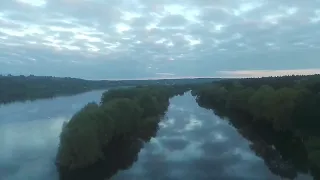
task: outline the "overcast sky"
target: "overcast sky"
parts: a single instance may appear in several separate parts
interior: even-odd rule
[[[303,73],[320,73],[320,0],[168,0],[1,0],[0,11],[0,73],[45,75],[77,77],[91,79],[171,78],[175,77],[234,76],[243,76]]]

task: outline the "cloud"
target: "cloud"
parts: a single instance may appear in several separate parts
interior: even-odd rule
[[[0,69],[2,73],[66,76],[72,76],[93,79],[120,78],[161,78],[189,76],[217,76],[222,70],[262,69],[281,69],[312,68],[320,66],[320,62],[315,57],[319,56],[320,40],[314,37],[319,37],[320,17],[319,1],[314,0],[305,2],[299,1],[268,1],[258,0],[234,1],[230,0],[213,2],[207,0],[199,1],[191,0],[174,2],[166,0],[149,1],[145,0],[136,0],[128,2],[114,1],[106,2],[98,0],[13,0],[2,3],[0,17],[0,50]],[[51,70],[48,68],[42,72],[44,67],[56,67]],[[160,73],[172,73],[167,77]],[[133,65],[128,71],[128,64]],[[270,62],[278,62],[272,66]],[[89,65],[89,69],[84,67]]]
[[[232,77],[262,77],[275,76],[294,75],[292,74],[299,75],[305,75],[320,74],[320,69],[296,69],[294,70],[247,70],[229,71],[222,71],[218,72],[223,76]]]

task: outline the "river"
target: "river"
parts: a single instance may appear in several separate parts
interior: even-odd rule
[[[265,156],[254,151],[252,142],[240,134],[238,129],[230,124],[228,119],[217,116],[212,111],[199,107],[195,100],[189,92],[182,96],[177,96],[171,99],[169,109],[161,123],[157,136],[144,146],[139,153],[136,162],[128,169],[117,173],[111,180],[169,180],[178,179],[193,180],[220,179],[241,180],[247,179],[272,180],[283,179],[280,175],[288,172],[280,173],[270,167],[271,161],[261,158]],[[103,91],[93,91],[87,93],[71,96],[20,103],[14,103],[0,106],[0,180],[58,180],[58,175],[53,163],[57,149],[59,135],[63,122],[68,120],[73,114],[90,101],[99,101]],[[312,179],[309,175],[298,172],[295,179],[300,180],[307,180]]]

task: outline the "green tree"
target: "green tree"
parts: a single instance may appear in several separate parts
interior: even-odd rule
[[[255,92],[256,91],[252,88],[244,88],[242,89],[237,90],[239,91],[234,91],[230,92],[227,100],[226,107],[229,108],[230,108],[243,111],[244,112],[248,112],[250,109],[249,103],[249,99],[252,97]]]
[[[267,120],[271,120],[272,118],[270,113],[270,109],[272,105],[272,98],[274,97],[275,91],[272,87],[267,85],[263,85],[250,97],[249,101],[250,111],[254,118],[256,119],[263,118]]]
[[[59,164],[71,168],[76,168],[83,167],[89,164],[95,163],[98,159],[103,158],[102,147],[101,149],[102,144],[99,141],[98,127],[97,119],[95,113],[97,112],[98,108],[97,104],[93,103],[89,103],[72,117],[68,123],[64,125],[63,130],[60,136],[60,141],[59,150],[57,156]]]
[[[271,98],[272,103],[270,107],[270,115],[272,118],[274,127],[277,129],[291,129],[292,125],[292,115],[296,104],[296,100],[300,92],[296,90],[291,88],[279,88],[273,95],[272,100]]]
[[[131,131],[135,129],[139,126],[139,122],[142,117],[143,110],[136,101],[130,99],[124,98],[120,98],[113,100],[103,106],[105,112],[107,112],[110,117],[115,120],[115,135],[127,135],[132,132]]]

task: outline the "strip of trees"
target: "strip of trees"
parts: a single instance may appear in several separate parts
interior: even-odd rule
[[[155,87],[140,87],[121,89],[117,89],[106,91],[102,96],[99,104],[93,102],[89,103],[73,116],[70,121],[64,123],[60,138],[60,143],[56,159],[57,166],[60,169],[61,179],[79,179],[79,172],[84,172],[85,169],[100,163],[106,165],[106,161],[110,161],[117,155],[118,151],[123,151],[123,147],[129,149],[139,142],[147,142],[156,134],[159,122],[169,106],[169,99],[174,96],[185,92],[186,88],[154,86]],[[116,167],[115,163],[109,167]],[[135,151],[136,154],[140,151]],[[108,172],[108,169],[103,170]]]

